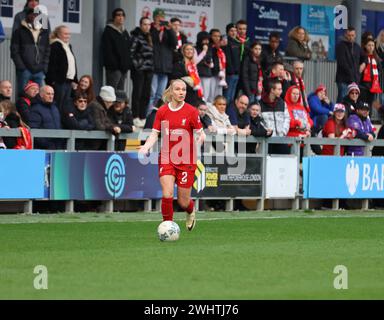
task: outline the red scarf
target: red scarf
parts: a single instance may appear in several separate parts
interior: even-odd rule
[[[191,61],[186,63],[186,67],[189,75],[193,80],[195,88],[197,88],[199,98],[202,98],[203,96],[203,90],[201,84],[201,79],[200,79],[196,65]]]
[[[368,55],[368,63],[364,71],[363,76],[363,82],[368,82],[372,84],[370,90],[371,93],[378,93],[378,94],[382,93],[382,90],[380,86],[379,78],[379,74],[376,60],[373,55]]]
[[[304,82],[305,81],[301,78],[299,78],[294,75],[293,76],[293,80],[295,81],[296,85],[299,89],[303,99],[303,104],[304,106],[307,110],[307,112],[310,112],[309,107],[309,105],[307,99],[306,90]]]
[[[217,48],[217,53],[219,60],[220,67],[220,71],[225,70],[227,65],[226,57],[224,52],[221,48]]]
[[[258,64],[259,73],[258,78],[258,89],[257,96],[260,101],[261,97],[261,96],[263,92],[263,80],[264,82],[263,73],[261,67],[261,66],[262,65]]]
[[[179,33],[177,37],[178,40],[177,49],[180,49],[182,46],[183,45],[182,40],[181,34]]]

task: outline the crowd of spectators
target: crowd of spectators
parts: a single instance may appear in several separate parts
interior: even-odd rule
[[[259,42],[252,42],[247,35],[247,22],[243,20],[228,24],[224,35],[218,28],[199,32],[196,39],[187,39],[182,29],[182,22],[177,16],[167,21],[163,9],[154,10],[152,17],[142,17],[138,26],[130,32],[125,27],[125,11],[120,8],[115,9],[102,35],[101,48],[103,65],[106,75],[105,85],[100,88],[94,88],[92,75],[79,76],[75,52],[71,44],[71,29],[66,25],[59,26],[52,31],[36,23],[38,0],[28,0],[23,11],[15,17],[11,42],[11,56],[15,65],[17,80],[15,86],[5,79],[0,82],[0,121],[2,127],[17,127],[45,129],[100,130],[110,132],[117,137],[122,133],[128,133],[151,127],[157,108],[162,105],[161,97],[170,80],[181,79],[187,84],[187,102],[198,108],[203,126],[213,134],[265,137],[307,137],[320,135],[331,138],[355,138],[372,141],[376,134],[369,118],[373,108],[383,109],[375,97],[382,92],[382,75],[384,63],[384,29],[375,37],[370,33],[364,33],[360,48],[356,41],[356,31],[349,27],[336,47],[338,100],[332,102],[327,94],[327,88],[320,83],[313,92],[307,92],[304,77],[304,60],[318,58],[309,47],[310,35],[302,26],[296,26],[290,32],[284,58],[281,54],[280,35],[274,32],[270,34],[268,44],[264,46]],[[93,141],[79,140],[76,144],[77,150],[102,150],[106,148],[106,141]],[[64,147],[60,139],[40,139],[35,140],[35,148],[48,149],[60,149]],[[288,145],[271,145],[269,152],[283,154],[290,152]],[[130,100],[125,91],[128,71],[132,82],[132,94]],[[361,148],[347,148],[340,153],[361,155]],[[15,144],[2,139],[0,143],[3,148],[13,148]],[[125,150],[125,142],[117,139],[116,150]],[[326,145],[321,153],[330,154],[334,149]],[[247,146],[247,152],[256,152],[257,144]],[[16,101],[11,103],[14,89],[16,93]],[[0,24],[0,42],[4,33]]]

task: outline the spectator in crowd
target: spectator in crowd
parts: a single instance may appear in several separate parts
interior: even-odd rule
[[[320,84],[315,91],[308,96],[308,101],[310,108],[310,116],[313,121],[316,133],[318,132],[323,128],[325,123],[327,122],[329,117],[333,115],[334,104],[332,103],[327,95],[327,90],[324,84]]]
[[[151,86],[154,67],[153,44],[152,38],[150,33],[151,25],[150,19],[146,18],[140,18],[140,27],[137,27],[132,33],[131,57],[133,65],[131,72],[131,76],[133,85],[132,94],[132,112],[134,119],[134,126],[140,128],[144,127],[151,90]]]
[[[290,126],[290,117],[288,109],[285,102],[281,97],[282,91],[282,86],[281,82],[277,79],[271,79],[268,84],[267,89],[260,102],[262,113],[262,118],[265,120],[266,128],[272,130],[272,137],[283,137],[287,136]],[[271,154],[290,154],[290,149],[288,145],[280,144],[270,144],[268,152]]]
[[[219,134],[232,135],[236,135],[236,129],[232,125],[229,119],[229,117],[226,113],[227,102],[225,96],[217,96],[214,100],[213,104],[207,104],[208,108],[207,113],[212,122],[212,126],[214,127],[214,131]]]
[[[20,116],[17,112],[14,104],[9,100],[5,100],[0,103],[0,128],[8,128],[12,129],[19,128],[21,131],[21,137],[8,137],[0,138],[0,149],[6,148],[7,149],[32,149],[32,140],[30,134],[29,129],[25,123],[21,120]]]
[[[186,84],[187,90],[185,101],[191,105],[196,106],[198,100],[203,97],[203,92],[201,80],[198,71],[197,66],[195,62],[195,50],[192,44],[188,43],[183,46],[182,51],[183,59],[177,62],[174,66],[172,75],[170,76],[170,80],[174,80],[179,79],[183,80]]]
[[[373,126],[369,117],[370,107],[366,102],[357,106],[356,113],[350,116],[347,121],[347,125],[350,129],[355,131],[355,138],[363,140],[369,142],[373,142],[375,138],[375,134],[374,131]],[[351,156],[364,156],[364,147],[356,146],[351,146],[347,148],[347,154]]]
[[[88,107],[88,96],[84,93],[76,92],[72,104],[66,105],[63,114],[63,122],[64,128],[71,130],[81,130],[88,131],[95,130],[95,124],[92,116]],[[95,148],[93,140],[81,139],[77,139],[75,147],[76,150],[94,150]]]
[[[108,116],[114,125],[120,128],[122,133],[131,133],[134,131],[133,120],[132,114],[128,105],[128,99],[127,94],[123,91],[116,91],[116,101],[111,108],[109,108],[107,112]],[[126,147],[126,140],[118,139],[118,134],[115,143],[115,151],[124,151]]]
[[[174,17],[170,19],[170,21],[171,27],[174,32],[176,35],[177,40],[177,44],[175,49],[173,53],[173,64],[175,64],[183,60],[183,57],[182,48],[184,44],[188,43],[188,40],[186,35],[181,31],[182,22],[179,18],[175,17]]]
[[[35,103],[35,99],[38,94],[40,89],[38,84],[34,82],[30,81],[29,81],[25,87],[23,93],[19,98],[16,103],[16,107],[17,111],[20,115],[21,119],[27,124],[29,124],[29,118],[31,107],[32,104]]]
[[[240,80],[242,92],[248,97],[251,103],[260,101],[263,89],[264,74],[261,65],[261,61],[262,47],[260,42],[254,42],[251,46],[248,54],[244,58],[243,62],[241,66],[241,71]]]
[[[34,129],[43,129],[58,130],[62,129],[61,123],[61,119],[59,111],[54,101],[54,89],[49,86],[44,86],[40,89],[40,93],[35,102],[32,104],[29,116],[29,126]],[[63,143],[61,140],[52,138],[35,138],[35,149],[54,150],[59,150],[63,148]]]
[[[363,102],[360,97],[360,90],[359,86],[355,83],[351,83],[347,88],[347,96],[344,97],[343,102],[342,102],[346,109],[346,118],[347,118],[352,114],[354,113],[357,108],[357,105],[362,104],[363,104]]]
[[[6,100],[11,100],[12,98],[13,90],[11,82],[7,80],[2,80],[4,81],[0,81],[0,102]]]
[[[70,100],[72,91],[77,88],[78,79],[77,78],[77,70],[76,59],[70,43],[71,35],[70,29],[67,26],[61,25],[54,30],[51,36],[50,43],[50,55],[47,75],[46,78],[46,83],[54,88],[55,94],[55,101],[60,113],[64,111],[65,104]]]
[[[5,39],[5,34],[1,20],[0,21],[0,43],[2,43]]]
[[[22,23],[25,19],[29,10],[32,9],[34,10],[39,4],[40,0],[27,0],[23,10],[22,11],[17,13],[14,18],[12,30],[12,34],[18,29],[22,26]],[[46,17],[45,17],[47,24],[48,22],[47,29],[49,35],[51,32],[50,22],[47,13],[45,13]],[[38,11],[38,9],[35,10]]]
[[[361,63],[361,55],[362,55],[360,46],[355,42],[356,38],[356,32],[353,27],[349,27],[346,31],[343,39],[337,44],[336,49],[337,70],[336,75],[336,81],[338,88],[338,93],[337,102],[340,103],[347,93],[347,89],[348,85],[354,82],[358,84],[360,80],[360,74],[365,67],[365,65]]]
[[[374,36],[372,32],[370,31],[366,31],[362,34],[361,38],[361,42],[362,44],[366,44],[368,40],[374,40]]]
[[[212,70],[214,66],[212,52],[212,48],[210,45],[210,36],[208,32],[202,31],[197,34],[196,51],[200,61],[196,61],[199,75],[200,76],[204,99],[206,101],[212,103],[212,99],[210,102],[208,99],[210,95],[211,82],[213,81],[213,77]]]
[[[284,64],[281,62],[275,62],[271,67],[271,71],[269,75],[269,78],[265,77],[264,81],[263,86],[264,91],[268,91],[267,87],[270,82],[269,80],[273,79],[277,79],[282,85],[282,91],[281,98],[284,99],[286,94],[286,92],[291,85],[291,80],[292,82],[291,76],[289,72],[285,70]]]
[[[286,56],[298,58],[302,60],[307,60],[311,59],[312,53],[308,45],[309,39],[309,34],[304,28],[300,26],[296,26],[289,32],[288,37],[288,41],[286,49]]]
[[[369,39],[363,44],[364,56],[364,63],[365,67],[362,73],[361,78],[360,84],[361,92],[361,99],[368,104],[371,108],[374,100],[375,94],[380,94],[383,92],[380,83],[380,75],[382,72],[381,62],[375,50],[375,43],[373,39]]]
[[[237,29],[235,23],[231,23],[226,26],[227,41],[227,45],[223,48],[226,56],[226,78],[228,86],[224,91],[224,94],[228,102],[230,103],[234,100],[239,80],[240,69],[241,61],[241,44],[237,38]]]
[[[17,88],[18,94],[22,93],[25,86],[30,79],[42,86],[45,75],[48,70],[49,58],[50,54],[49,35],[48,31],[35,23],[35,20],[38,14],[34,12],[34,9],[28,9],[26,17],[21,23],[21,27],[16,29],[12,35],[11,44],[11,57],[15,64],[16,68]]]
[[[247,38],[247,33],[248,25],[247,21],[243,20],[239,20],[236,24],[237,32],[237,39],[240,44],[240,61],[242,61],[248,50],[250,45],[250,40],[248,36]]]
[[[384,70],[384,29],[382,29],[379,33],[377,37],[375,42],[376,44],[376,52],[379,57],[381,61],[382,67]]]
[[[150,32],[153,43],[154,65],[154,72],[152,80],[148,111],[150,112],[153,107],[159,99],[161,99],[164,92],[167,86],[169,78],[173,70],[173,54],[178,44],[176,33],[173,30],[169,22],[165,20],[165,13],[163,9],[155,9],[153,13],[153,23],[151,27]]]
[[[343,139],[349,139],[353,137],[353,131],[349,128],[347,126],[346,107],[342,104],[335,104],[333,116],[327,121],[324,127],[323,132],[323,137],[327,138],[336,139],[334,138]],[[334,155],[334,146],[330,145],[324,145],[322,149],[322,155]],[[343,156],[345,147],[341,146],[340,151],[340,155]]]
[[[304,73],[304,63],[299,60],[295,60],[293,64],[293,72],[291,75],[291,84],[297,86],[300,90],[303,106],[307,109],[308,113],[310,111],[307,97],[306,88],[304,81],[303,75]]]
[[[307,110],[302,103],[302,99],[299,87],[295,86],[291,86],[288,90],[286,95],[285,100],[290,116],[290,128],[287,135],[289,137],[298,137],[309,138],[311,135],[311,129],[313,126],[313,122],[309,115]]]
[[[250,125],[251,135],[255,137],[255,138],[262,137],[267,138],[271,136],[273,132],[272,129],[268,129],[266,128],[266,124],[264,120],[261,115],[261,108],[260,104],[256,103],[253,103],[249,106],[248,110],[250,117]],[[257,149],[257,143],[247,143],[247,153],[256,153]]]
[[[223,94],[223,88],[227,87],[226,76],[226,57],[224,51],[221,47],[222,43],[222,38],[221,33],[219,29],[212,29],[210,32],[210,38],[212,49],[212,54],[213,62],[214,66],[212,70],[212,79],[210,85],[210,90],[208,94],[207,100],[211,101],[217,96]]]
[[[88,103],[89,103],[95,100],[96,96],[95,95],[94,89],[93,78],[89,75],[83,75],[80,79],[77,88],[74,93],[84,93],[87,95],[87,99]]]
[[[277,62],[283,63],[283,57],[280,53],[279,51],[280,41],[280,34],[276,32],[271,32],[269,36],[269,41],[268,45],[263,48],[262,53],[262,69],[263,69],[265,73],[269,73],[272,66],[273,65]]]
[[[231,123],[236,130],[236,133],[240,136],[248,136],[251,134],[250,127],[250,119],[248,111],[249,101],[248,97],[245,95],[240,95],[235,101],[233,111],[226,112],[229,116]]]
[[[208,107],[206,103],[204,101],[200,100],[197,105],[197,108],[199,112],[200,120],[202,124],[204,129],[208,129],[208,131],[212,133],[215,132],[215,128],[213,127],[211,118],[207,115]]]
[[[103,32],[101,45],[103,56],[103,65],[106,71],[106,85],[114,87],[117,90],[124,90],[127,76],[127,72],[131,69],[132,63],[130,53],[131,39],[129,34],[125,27],[125,11],[119,7],[112,11],[112,21],[108,23]]]

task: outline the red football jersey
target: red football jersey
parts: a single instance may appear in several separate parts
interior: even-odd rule
[[[196,108],[186,103],[185,103],[179,108],[173,111],[168,104],[161,107],[157,112],[153,128],[153,130],[160,132],[161,134],[162,143],[160,155],[160,164],[171,164],[180,168],[185,168],[186,165],[196,164],[196,150],[194,142],[194,130],[198,131],[203,129],[200,119],[198,111]]]

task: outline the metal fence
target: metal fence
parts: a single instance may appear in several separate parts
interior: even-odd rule
[[[257,209],[261,211],[265,209],[264,207],[266,198],[265,190],[266,176],[266,161],[268,154],[268,147],[272,144],[287,144],[291,145],[291,154],[297,156],[298,166],[300,168],[300,158],[301,146],[305,145],[303,151],[304,156],[314,155],[311,151],[311,146],[316,145],[331,145],[335,146],[335,155],[340,155],[340,146],[364,146],[366,156],[371,156],[371,148],[375,146],[384,147],[384,140],[379,140],[369,143],[359,140],[324,139],[318,138],[310,138],[306,139],[296,138],[271,138],[265,139],[250,137],[245,138],[237,137],[232,137],[228,141],[233,144],[237,142],[255,143],[259,143],[258,153],[254,156],[263,158],[262,177],[263,185],[261,197],[252,198],[252,200],[257,200]],[[108,146],[106,151],[114,151],[115,141],[115,137],[105,132],[94,131],[90,132],[84,131],[56,130],[41,130],[33,129],[31,132],[33,138],[39,138],[44,137],[65,139],[67,142],[66,151],[75,151],[75,143],[77,139],[104,139],[108,141]],[[300,185],[300,176],[297,176],[298,181],[295,199],[289,199],[292,203],[291,208],[294,210],[310,208],[310,200],[304,199]],[[10,136],[11,137],[17,137],[21,135],[18,129],[0,129],[0,137]],[[144,140],[146,135],[136,133],[120,135],[121,139]],[[143,199],[145,211],[151,211],[153,206],[153,201],[156,201],[156,208],[159,208],[160,201],[152,199]],[[244,198],[239,198],[225,198],[226,206],[226,211],[233,211],[234,207],[234,200]],[[114,212],[114,201],[105,201],[105,212]],[[32,200],[26,200],[24,208],[24,213],[32,213]],[[66,201],[66,212],[74,212],[74,201]],[[362,209],[369,209],[369,200],[362,200]],[[333,199],[333,209],[339,209],[339,199]],[[217,138],[211,135],[207,135],[207,143],[214,142]],[[4,164],[2,168],[7,168]],[[202,198],[198,200],[208,200]],[[232,147],[228,150],[234,150]]]

